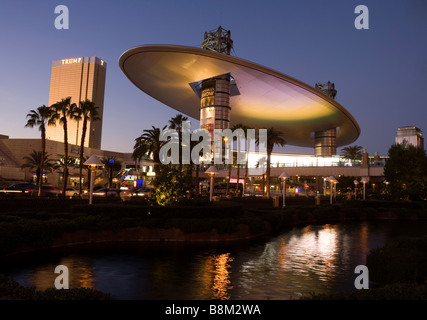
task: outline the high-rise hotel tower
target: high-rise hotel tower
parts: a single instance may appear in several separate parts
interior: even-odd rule
[[[93,101],[98,108],[98,111],[100,120],[88,124],[85,142],[85,147],[101,149],[102,124],[104,97],[106,74],[106,62],[96,57],[78,57],[76,58],[58,60],[52,62],[52,66],[49,99],[49,106],[67,97],[71,97],[71,103],[79,104],[79,101],[83,101],[87,99]],[[80,145],[82,132],[82,121],[68,120],[68,143],[78,145]],[[64,138],[63,128],[59,123],[55,126],[48,126],[46,133],[47,139],[63,142]]]

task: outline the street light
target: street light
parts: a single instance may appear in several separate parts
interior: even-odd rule
[[[332,204],[333,200],[332,201],[333,193],[333,184],[336,180],[337,181],[334,176],[331,176],[327,179],[330,183],[330,204]]]
[[[363,177],[360,182],[363,183],[363,200],[367,199],[366,198],[366,183],[368,183],[368,180],[364,177]]]
[[[210,175],[210,199],[211,203],[213,199],[214,183],[214,176],[219,173],[218,169],[214,166],[210,166],[205,172],[205,173]]]
[[[336,203],[337,193],[337,184],[339,183],[338,180],[335,179],[333,182],[334,184],[334,199]]]
[[[283,206],[282,206],[284,209],[285,205],[285,197],[286,179],[291,177],[285,172],[282,172],[280,176],[278,177],[283,179]]]
[[[103,167],[104,165],[99,159],[96,155],[93,155],[87,159],[84,163],[84,165],[90,166],[89,167],[91,174],[90,181],[89,200],[89,204],[92,204],[93,196],[93,187],[94,181],[95,171],[97,167]]]
[[[357,200],[357,187],[359,183],[357,180],[354,180],[353,182],[355,186],[355,200]]]

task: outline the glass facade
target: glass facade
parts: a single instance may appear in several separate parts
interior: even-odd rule
[[[315,132],[314,140],[314,146],[315,156],[328,157],[329,157],[336,154],[336,128],[326,130],[317,132]]]
[[[102,124],[104,97],[106,74],[106,62],[96,57],[80,57],[75,58],[58,60],[52,62],[51,78],[49,97],[49,106],[67,97],[71,97],[71,103],[77,104],[81,101],[88,99],[94,102],[98,109],[99,116],[100,120],[88,124],[85,142],[85,147],[101,149]],[[80,121],[70,120],[68,123],[68,143],[73,144],[80,145],[82,125]],[[46,130],[46,138],[52,140],[62,142],[64,141],[64,135],[62,126],[58,124],[55,126],[48,126]]]

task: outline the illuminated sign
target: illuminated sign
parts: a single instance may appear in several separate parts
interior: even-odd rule
[[[155,172],[148,172],[147,171],[146,176],[155,176]]]
[[[232,183],[236,183],[237,181],[237,179],[233,178],[231,178],[229,182]],[[239,179],[239,183],[242,184],[244,184],[244,179]]]
[[[71,64],[80,63],[82,62],[82,58],[80,56],[79,58],[63,59],[61,61],[63,66],[64,65]]]
[[[127,181],[132,181],[137,180],[137,176],[135,175],[128,175],[124,177],[124,180]]]

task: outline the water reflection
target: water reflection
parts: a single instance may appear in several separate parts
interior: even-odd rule
[[[64,265],[68,267],[69,271],[69,288],[78,288],[82,287],[87,288],[95,288],[95,281],[93,273],[93,268],[91,265],[91,260],[86,258],[82,258],[71,256],[59,259],[56,264],[45,264],[35,267],[34,271],[30,273],[21,275],[23,282],[30,284],[38,289],[43,290],[54,287],[54,280],[60,275],[54,273],[54,270],[57,265]]]
[[[212,288],[213,292],[213,299],[222,300],[226,300],[230,299],[230,294],[229,290],[233,288],[231,285],[230,276],[230,272],[229,270],[230,266],[229,262],[233,261],[233,258],[230,257],[230,253],[225,253],[215,257],[215,270],[214,283]]]
[[[93,288],[112,294],[120,299],[215,299],[219,300],[238,299],[289,299],[312,293],[326,293],[341,290],[354,290],[354,269],[357,265],[366,263],[366,257],[371,249],[383,245],[390,236],[425,234],[427,223],[394,222],[382,223],[361,222],[352,224],[334,225],[330,224],[309,226],[286,231],[268,240],[222,246],[204,244],[200,246],[185,244],[158,243],[93,247],[89,246],[86,250],[76,249],[68,253],[63,250],[45,255],[24,258],[19,262],[9,261],[9,267],[1,266],[0,272],[7,274],[23,285],[44,289],[54,287],[54,280],[58,275],[53,272],[58,264],[66,265],[69,269],[70,279],[70,288],[82,287]]]

